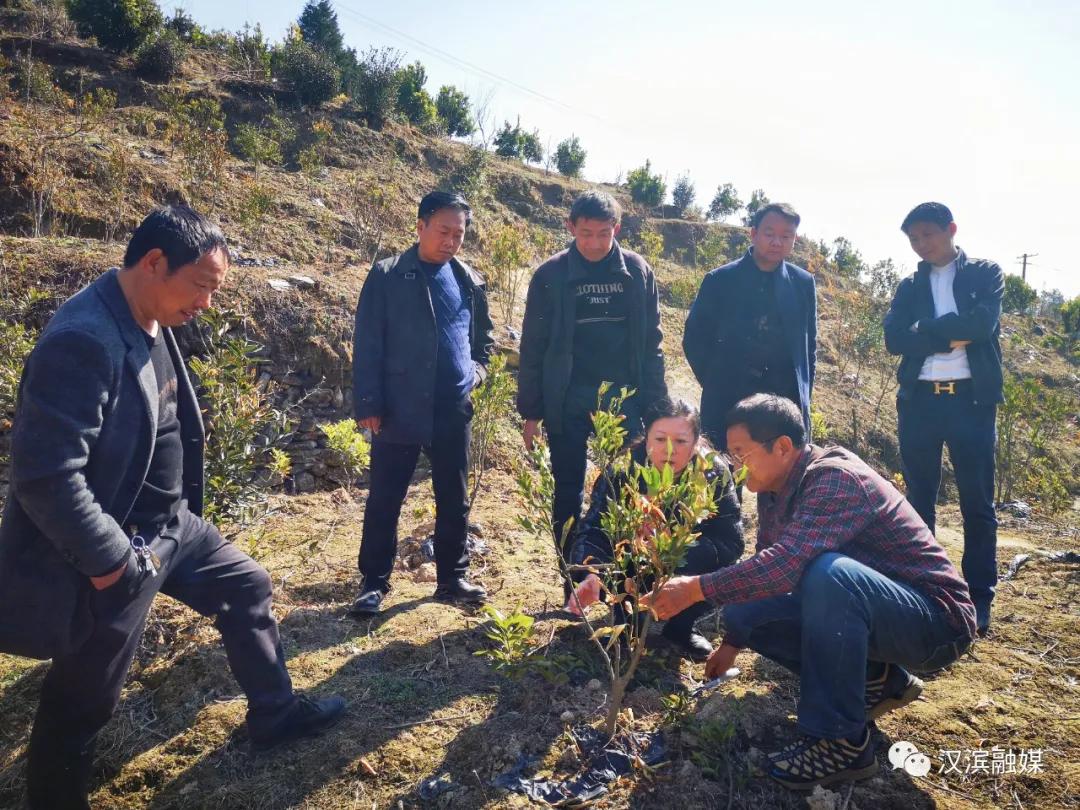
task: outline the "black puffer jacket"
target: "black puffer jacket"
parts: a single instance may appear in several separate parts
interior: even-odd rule
[[[695,527],[700,534],[690,548],[677,574],[698,575],[708,573],[736,562],[744,552],[743,529],[740,512],[740,505],[727,463],[717,454],[709,452],[698,455],[690,464],[707,465],[706,476],[710,483],[726,473],[727,483],[721,491],[719,484],[715,496],[717,511]],[[618,491],[626,481],[626,475],[615,475],[612,484],[608,483],[610,475],[601,475],[594,486],[589,509],[580,524],[573,543],[570,558],[572,565],[583,565],[587,559],[601,564],[612,560],[613,554],[612,543],[601,527],[601,520],[614,491]],[[645,446],[639,443],[632,451],[632,459],[639,464],[646,464]]]

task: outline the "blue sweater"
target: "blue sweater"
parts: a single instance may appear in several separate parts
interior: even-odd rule
[[[475,380],[475,371],[471,353],[469,333],[471,318],[468,296],[464,294],[449,262],[439,266],[420,261],[428,282],[435,318],[438,347],[436,363],[435,399],[440,402],[457,404],[469,395]]]

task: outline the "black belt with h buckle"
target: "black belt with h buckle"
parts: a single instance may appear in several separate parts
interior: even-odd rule
[[[934,395],[954,395],[969,392],[971,387],[971,378],[966,379],[934,381],[920,380],[918,385],[926,391]]]

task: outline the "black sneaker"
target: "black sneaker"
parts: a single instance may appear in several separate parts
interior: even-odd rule
[[[886,663],[880,677],[867,681],[864,702],[868,720],[875,720],[887,713],[903,707],[915,701],[923,692],[925,685],[920,679],[913,676],[901,667]]]
[[[248,725],[252,748],[257,751],[266,751],[279,745],[305,737],[317,736],[337,721],[346,707],[346,701],[340,696],[332,696],[320,699],[315,699],[299,694],[296,700],[275,719],[262,719],[258,712],[249,712]]]
[[[868,727],[864,728],[859,743],[846,739],[829,739],[805,737],[779,752],[769,755],[770,766],[768,777],[792,790],[809,791],[819,785],[823,786],[872,778],[878,770]]]
[[[462,577],[447,582],[438,584],[434,594],[436,600],[452,603],[483,604],[486,600],[487,594],[484,588],[470,583]]]
[[[375,615],[381,612],[381,604],[385,595],[384,591],[380,589],[363,591],[353,604],[348,611],[348,615],[355,617],[365,617]]]

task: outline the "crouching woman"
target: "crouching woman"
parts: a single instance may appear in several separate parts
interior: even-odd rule
[[[735,563],[743,553],[744,545],[739,503],[728,462],[711,449],[701,434],[699,414],[695,408],[684,401],[664,398],[646,416],[645,438],[631,448],[631,458],[638,465],[649,464],[660,469],[668,463],[677,479],[688,470],[702,470],[711,485],[714,481],[716,511],[695,527],[698,536],[688,549],[683,562],[677,570],[680,575],[705,574]],[[571,547],[570,562],[572,566],[609,564],[614,558],[613,543],[602,528],[602,518],[611,500],[627,484],[628,474],[608,470],[596,480],[587,514],[579,526]],[[708,610],[707,604],[699,603],[670,618],[662,629],[662,635],[686,656],[697,661],[705,661],[713,651],[710,643],[694,630],[694,622]],[[580,582],[566,609],[575,613],[600,598],[601,582],[595,573],[576,575]],[[644,493],[646,484],[638,477],[638,487]]]

